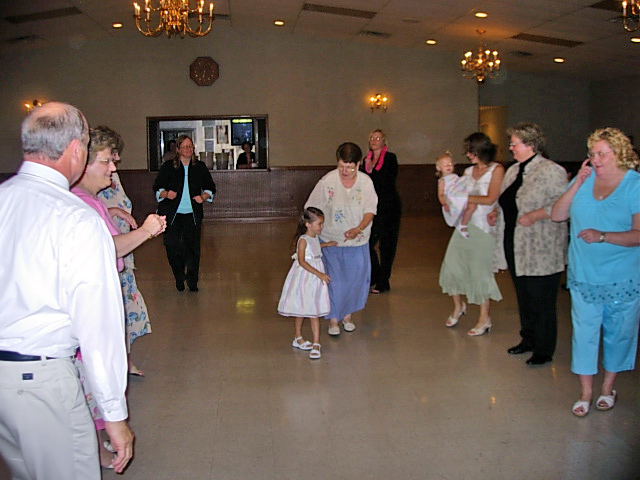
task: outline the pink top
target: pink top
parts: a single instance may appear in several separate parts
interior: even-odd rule
[[[100,200],[90,195],[80,188],[76,186],[71,189],[71,191],[88,205],[95,210],[104,221],[108,229],[112,236],[120,235],[120,230],[112,219],[105,204]],[[124,270],[124,263],[123,258],[119,257],[117,259],[117,269],[119,273]]]
[[[373,151],[369,150],[367,157],[365,159],[365,169],[367,173],[371,173],[374,167],[372,166],[373,162]],[[382,168],[384,161],[384,156],[388,149],[385,145],[381,150],[380,156],[378,162],[375,167],[375,170],[378,171]]]

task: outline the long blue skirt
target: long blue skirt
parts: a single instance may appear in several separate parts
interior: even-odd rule
[[[325,271],[331,279],[329,284],[330,312],[325,318],[342,320],[347,315],[361,310],[365,307],[369,292],[371,273],[371,266],[368,242],[367,244],[355,247],[326,247],[322,249],[322,259],[325,267]]]

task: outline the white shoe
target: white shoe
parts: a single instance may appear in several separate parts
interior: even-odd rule
[[[355,324],[351,321],[343,321],[343,327],[346,332],[351,332],[355,330],[356,328]]]
[[[335,325],[337,326],[330,326],[328,329],[328,334],[333,336],[337,336],[340,335],[341,332],[339,326]]]
[[[292,345],[294,347],[304,351],[307,351],[312,349],[312,342],[303,340],[303,337],[298,337],[293,340]],[[300,340],[302,340],[302,343],[299,343]]]
[[[321,345],[316,343],[314,343],[310,352],[309,357],[311,359],[317,359],[321,358]]]

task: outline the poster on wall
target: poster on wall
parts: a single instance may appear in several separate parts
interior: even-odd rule
[[[216,128],[216,143],[221,144],[228,144],[229,142],[229,132],[228,125],[217,125]]]

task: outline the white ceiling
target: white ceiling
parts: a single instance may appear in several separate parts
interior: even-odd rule
[[[484,41],[493,49],[499,49],[504,67],[512,70],[544,73],[555,72],[582,76],[589,79],[601,79],[640,74],[640,43],[630,43],[631,36],[640,37],[640,30],[632,34],[624,31],[621,22],[621,6],[619,12],[591,7],[600,0],[307,0],[221,0],[215,3],[216,22],[238,29],[279,31],[283,34],[313,36],[348,42],[359,42],[408,48],[435,49],[461,54],[479,43],[476,28],[485,29]],[[132,2],[126,0],[0,0],[0,54],[61,43],[71,44],[99,38],[139,35],[134,27]],[[7,21],[8,17],[34,14],[72,7],[78,8],[80,14],[48,19],[35,19],[14,23]],[[579,42],[583,44],[568,47],[511,38],[521,33]],[[316,5],[372,12],[371,18],[316,11],[304,8],[305,3]],[[386,38],[361,34],[364,31],[388,34]],[[285,27],[274,27],[273,22],[278,17],[286,22]],[[554,56],[563,56],[567,61],[561,65],[553,63]],[[480,19],[473,16],[476,11],[488,12],[488,18]],[[123,22],[124,28],[115,31],[110,25],[116,21]],[[438,41],[437,46],[428,46],[424,42],[429,37]],[[154,41],[181,41],[160,37]],[[611,1],[615,8],[620,2]]]

